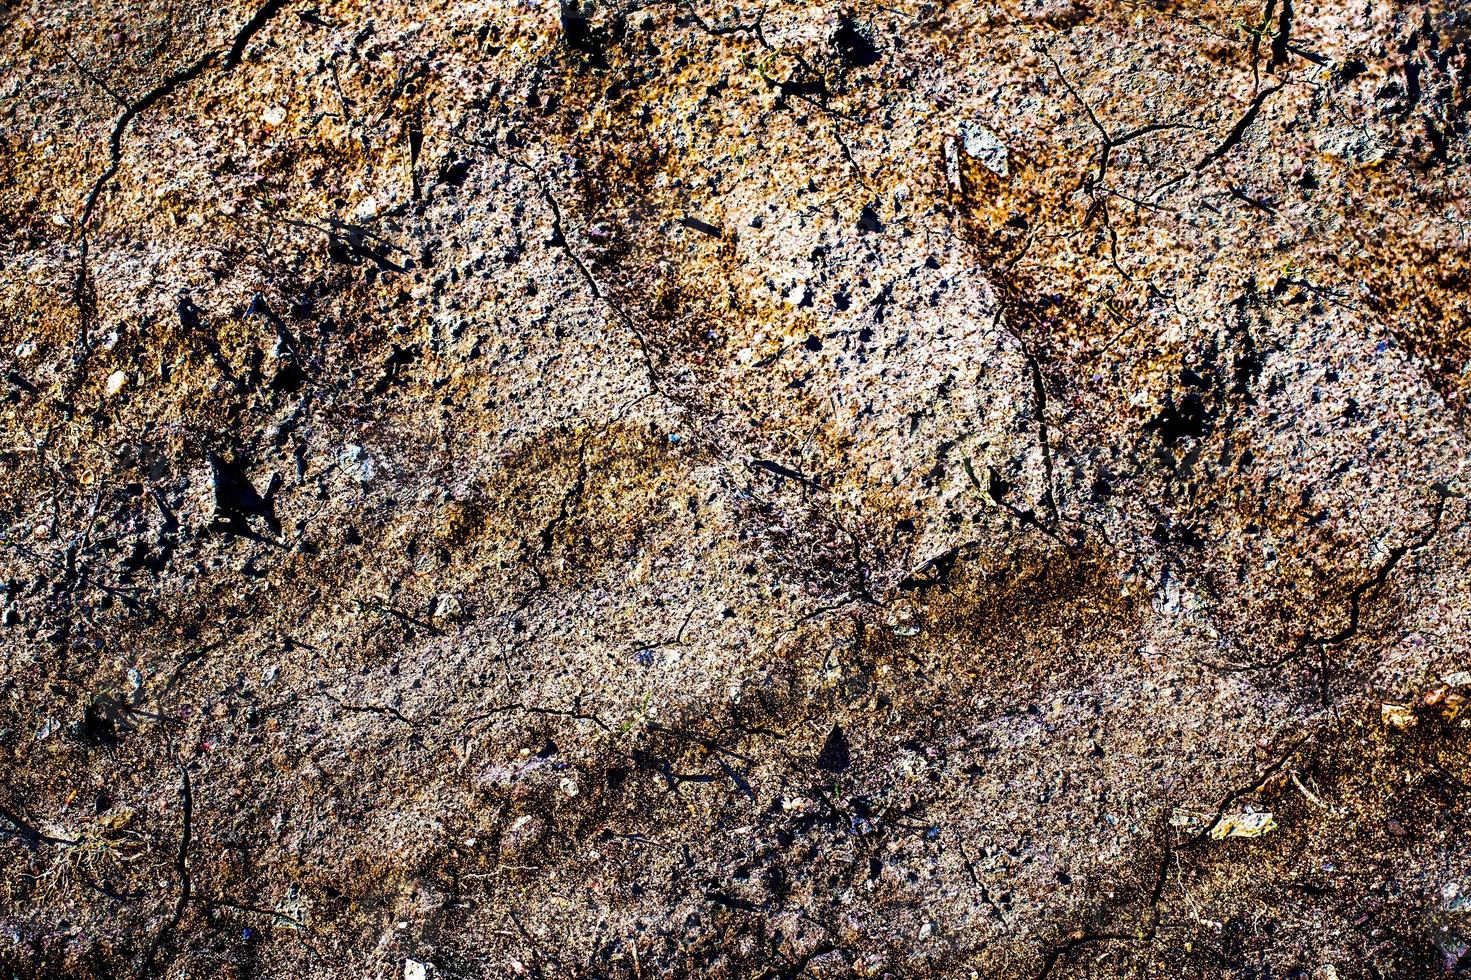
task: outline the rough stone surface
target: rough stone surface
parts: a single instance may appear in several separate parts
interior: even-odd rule
[[[1471,971],[1471,819],[1467,815],[1468,474],[1471,8],[1453,0],[1299,0],[652,3],[8,0],[0,10],[0,964],[16,977],[1420,977]]]

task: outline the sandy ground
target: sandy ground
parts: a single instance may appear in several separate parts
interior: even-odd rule
[[[1428,977],[1471,972],[1470,693],[1466,410],[1471,393],[1471,7],[1441,2],[877,2],[653,3],[13,0],[0,6],[0,957],[9,977],[509,977]]]

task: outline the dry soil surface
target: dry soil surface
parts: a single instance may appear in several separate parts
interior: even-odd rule
[[[1471,7],[1459,0],[946,0],[591,3],[550,0],[2,0],[0,41],[0,963],[11,977],[423,978],[1427,977],[1471,972],[1471,657],[1471,472]]]

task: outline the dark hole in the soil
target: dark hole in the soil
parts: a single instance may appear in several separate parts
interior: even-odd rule
[[[275,489],[279,486],[279,475],[274,476],[264,496],[259,493],[239,466],[211,452],[207,458],[211,468],[215,499],[215,510],[211,524],[212,530],[238,535],[249,536],[251,532],[249,521],[250,517],[262,517],[274,533],[279,533],[279,524],[274,512],[273,498]]]
[[[843,65],[850,68],[871,66],[881,59],[868,28],[859,24],[850,14],[842,16],[832,39]]]
[[[563,34],[569,48],[586,56],[588,65],[598,68],[605,68],[609,65],[605,56],[610,43],[622,36],[624,23],[621,15],[611,17],[607,25],[595,24],[590,14],[595,5],[577,0],[560,0],[560,14]]]
[[[840,726],[834,725],[828,734],[822,749],[819,754],[816,761],[818,768],[831,772],[842,772],[851,765],[850,749],[845,736]]]
[[[1167,396],[1165,404],[1155,417],[1145,425],[1145,431],[1158,433],[1165,446],[1173,447],[1186,438],[1201,438],[1208,432],[1210,416],[1199,393],[1192,392],[1185,395],[1177,406],[1173,396]]]
[[[439,174],[439,183],[456,188],[463,186],[472,166],[472,161],[463,160],[446,165]]]
[[[76,725],[76,734],[83,743],[92,746],[109,746],[116,745],[118,741],[117,728],[106,707],[95,701],[86,708],[82,720]]]

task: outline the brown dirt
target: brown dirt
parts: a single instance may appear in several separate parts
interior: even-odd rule
[[[231,2],[10,3],[0,21],[0,965],[11,977],[165,977],[1423,977],[1471,973],[1468,506],[1471,14],[1458,2],[796,2]]]

